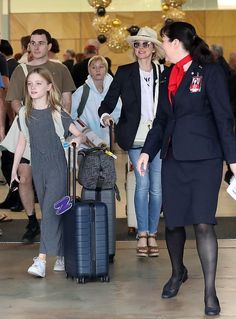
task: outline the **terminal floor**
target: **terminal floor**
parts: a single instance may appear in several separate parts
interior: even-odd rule
[[[110,283],[93,282],[82,285],[71,280],[67,280],[64,273],[56,273],[52,271],[54,259],[50,257],[47,262],[47,273],[45,279],[33,278],[27,274],[27,269],[32,262],[32,258],[38,254],[38,244],[25,246],[20,243],[0,243],[0,319],[200,319],[204,318],[203,289],[203,277],[194,242],[188,239],[185,252],[185,264],[189,271],[189,278],[182,286],[177,296],[170,300],[164,300],[160,298],[163,285],[168,280],[170,273],[170,264],[164,240],[159,242],[160,254],[159,258],[150,258],[138,259],[135,254],[135,241],[117,242],[117,250],[114,264],[110,265]],[[220,319],[236,319],[236,240],[220,239],[219,244],[219,259],[217,275],[217,289],[222,309]],[[121,193],[121,202],[117,204],[117,217],[125,217],[125,163],[127,158],[125,154],[118,154],[117,169],[118,183]],[[222,181],[217,216],[228,217],[236,216],[236,203],[226,192],[226,184]],[[4,209],[0,213],[4,213],[14,219],[26,219],[24,212],[14,213]],[[7,186],[0,186],[0,202],[4,199],[7,192]],[[37,205],[37,214],[40,218],[40,211]]]

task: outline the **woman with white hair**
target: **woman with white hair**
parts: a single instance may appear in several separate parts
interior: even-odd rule
[[[160,65],[153,62],[164,57],[161,43],[158,41],[156,32],[152,29],[148,27],[139,28],[137,35],[128,37],[128,41],[132,47],[134,56],[136,60],[134,63],[120,66],[117,71],[107,94],[98,111],[101,121],[104,126],[109,126],[112,119],[112,113],[120,96],[122,105],[120,118],[115,128],[115,134],[117,143],[123,150],[127,151],[134,168],[136,183],[135,195],[134,199],[138,228],[137,256],[142,257],[157,257],[159,254],[156,238],[160,214],[162,198],[161,191],[161,162],[159,153],[150,164],[146,174],[142,177],[137,173],[136,165],[145,139],[154,119],[156,111],[159,89]]]

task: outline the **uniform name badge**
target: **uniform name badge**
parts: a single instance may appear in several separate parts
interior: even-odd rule
[[[192,81],[190,85],[190,89],[189,87],[191,93],[193,93],[200,92],[201,90],[202,80],[202,76],[196,75],[198,76],[193,76],[192,79]]]

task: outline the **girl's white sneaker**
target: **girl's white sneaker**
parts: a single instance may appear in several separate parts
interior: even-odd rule
[[[35,276],[43,278],[45,277],[46,265],[46,261],[44,261],[38,257],[34,257],[33,259],[34,263],[28,268],[28,273]]]
[[[53,270],[56,271],[60,272],[61,271],[65,271],[64,258],[63,256],[58,256],[54,265],[54,266]]]

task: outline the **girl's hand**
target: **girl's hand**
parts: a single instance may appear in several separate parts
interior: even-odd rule
[[[13,172],[12,170],[11,178],[10,187],[11,185],[14,180],[18,182],[19,183],[20,183],[19,176],[18,178],[17,172]]]
[[[149,159],[149,155],[145,153],[141,153],[137,163],[137,166],[136,167],[140,175],[143,176],[145,175],[145,172],[147,168],[147,166]]]
[[[102,118],[104,119],[102,120],[105,127],[109,126],[114,123],[114,121],[112,117],[108,115],[106,115]]]

